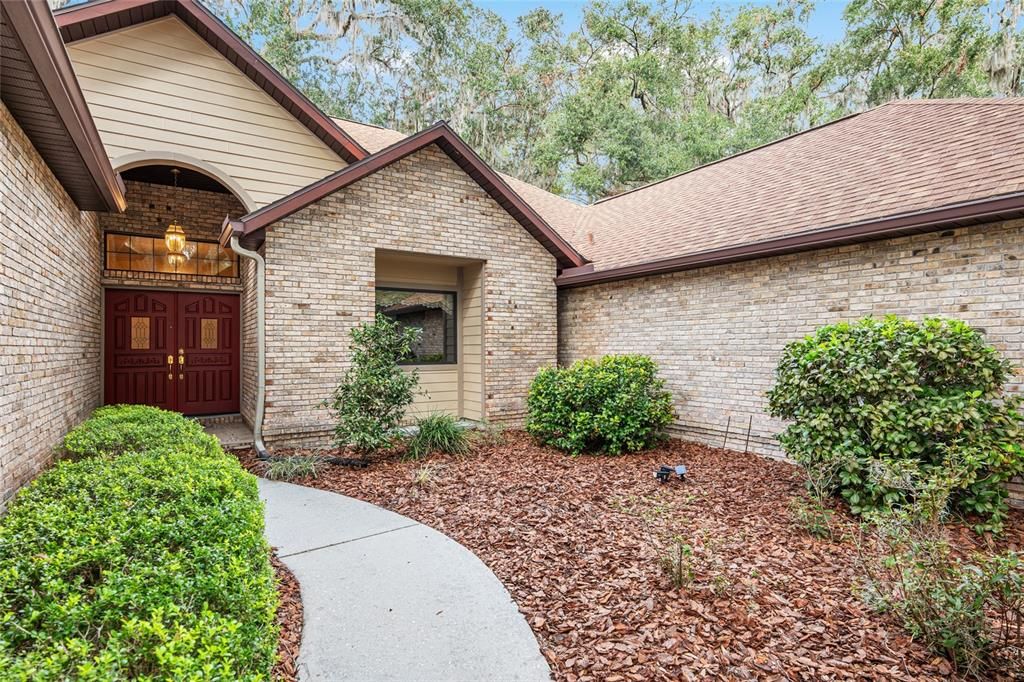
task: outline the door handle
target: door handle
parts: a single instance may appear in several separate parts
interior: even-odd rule
[[[173,380],[173,369],[174,359],[173,355],[168,355],[167,360],[169,372],[168,373],[168,381]]]
[[[179,355],[178,360],[179,366],[179,370],[185,366],[185,357],[183,348],[179,348]],[[179,380],[184,380],[184,374],[179,372]]]

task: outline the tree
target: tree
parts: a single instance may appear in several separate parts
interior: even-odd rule
[[[994,92],[984,65],[995,43],[986,18],[987,0],[851,0],[844,11],[847,28],[845,39],[832,50],[829,59],[840,84],[840,90],[853,109],[877,105],[892,99],[914,97],[933,98],[988,95]]]

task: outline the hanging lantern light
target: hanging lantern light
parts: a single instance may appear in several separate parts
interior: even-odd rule
[[[165,233],[164,238],[168,253],[167,258],[168,263],[176,268],[184,263],[187,259],[184,253],[187,239],[184,231],[178,219],[173,217]],[[174,177],[175,199],[177,199],[178,177],[180,171],[176,168],[171,171]]]

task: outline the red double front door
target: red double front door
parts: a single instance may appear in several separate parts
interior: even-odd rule
[[[238,295],[130,290],[107,290],[105,304],[105,403],[110,404],[146,404],[191,415],[234,413],[239,411],[240,369],[240,330],[239,299]]]

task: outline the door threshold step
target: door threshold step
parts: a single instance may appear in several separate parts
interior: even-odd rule
[[[217,425],[236,424],[240,424],[244,423],[242,416],[238,413],[228,413],[230,414],[208,415],[191,417],[205,427]]]

